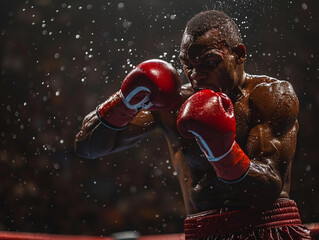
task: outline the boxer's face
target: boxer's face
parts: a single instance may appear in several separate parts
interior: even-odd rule
[[[207,32],[194,41],[190,35],[184,33],[181,44],[180,54],[179,56],[183,66],[184,71],[195,91],[198,91],[204,89],[210,89],[228,94],[238,83],[238,69],[237,65],[241,63],[238,61],[238,57],[224,41],[220,39],[218,31],[215,28]]]

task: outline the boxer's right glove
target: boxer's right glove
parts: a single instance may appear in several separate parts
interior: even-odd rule
[[[153,59],[141,63],[132,70],[126,77],[123,82],[119,91],[118,91],[97,107],[97,114],[100,120],[107,126],[116,130],[124,128],[139,111],[143,109],[147,109],[152,111],[157,110],[170,110],[175,109],[181,104],[181,81],[177,72],[172,66],[173,65],[161,60]]]
[[[206,89],[196,93],[186,100],[179,110],[177,121],[177,127],[180,134],[186,138],[196,138],[198,144],[215,170],[218,177],[222,180],[229,183],[238,181],[246,176],[250,163],[249,159],[240,147],[235,140],[236,130],[236,126],[233,106],[231,101],[225,94]]]

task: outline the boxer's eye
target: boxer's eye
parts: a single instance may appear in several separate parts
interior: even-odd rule
[[[210,53],[208,54],[207,55],[203,57],[202,65],[208,68],[213,69],[211,68],[216,68],[218,65],[222,60],[221,56],[217,54]]]
[[[217,65],[215,61],[206,61],[204,65],[210,67],[216,67]]]

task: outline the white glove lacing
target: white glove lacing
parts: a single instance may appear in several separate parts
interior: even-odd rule
[[[149,101],[151,91],[147,88],[143,86],[139,86],[132,91],[125,97],[122,93],[122,91],[120,91],[120,95],[123,102],[128,108],[134,110],[139,111],[142,109],[147,109],[154,105]],[[140,91],[145,91],[149,93],[139,102],[135,104],[134,105],[130,104],[131,99],[137,95]]]

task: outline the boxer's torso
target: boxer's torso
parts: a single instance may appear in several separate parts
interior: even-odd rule
[[[167,139],[170,150],[173,165],[178,175],[183,194],[187,213],[191,214],[209,210],[228,207],[229,208],[239,208],[247,205],[247,202],[241,197],[241,193],[236,188],[236,184],[228,184],[223,182],[218,179],[212,167],[198,146],[194,139],[185,139],[180,137],[177,132],[176,125],[176,120],[177,114],[174,112],[169,113],[165,112],[159,112],[154,115],[157,119]],[[256,86],[261,83],[270,83],[277,80],[264,76],[251,76],[247,75],[247,79],[242,87],[242,94],[232,99],[233,101],[236,119],[236,141],[246,153],[247,139],[250,131],[259,121],[255,116],[254,109],[251,108],[251,93]],[[194,93],[190,86],[186,85],[182,91],[183,96],[185,100]],[[283,183],[284,187],[279,197],[288,197],[289,185],[289,178]]]

